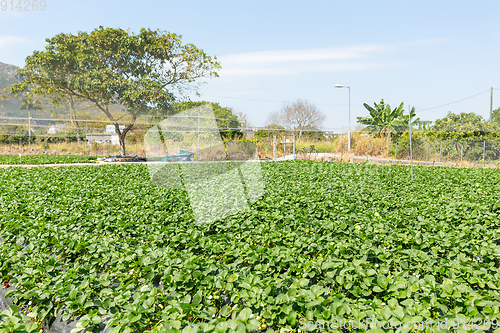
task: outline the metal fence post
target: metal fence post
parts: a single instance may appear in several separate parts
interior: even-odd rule
[[[316,150],[317,152],[317,129],[315,132],[315,147],[314,147]]]
[[[29,129],[28,144],[28,155],[32,154],[31,153],[31,114],[29,110],[28,111],[28,124]]]
[[[439,158],[439,162],[441,162],[442,150],[442,139],[440,142],[440,147]]]
[[[270,140],[269,136],[270,134],[268,129],[267,131],[267,152],[269,152],[270,148]]]
[[[412,151],[412,143],[411,120],[411,109],[409,105],[409,136],[410,154],[410,159],[411,175],[411,179],[413,182],[413,168]]]
[[[483,141],[483,169],[485,166],[485,141]]]
[[[276,148],[277,144],[276,135],[273,135],[273,159],[276,160],[277,146]]]
[[[397,148],[398,144],[396,141],[395,150],[395,161],[397,164]]]
[[[389,159],[389,135],[387,135],[387,159]]]
[[[461,145],[461,161],[460,166],[462,169],[463,163],[463,145]]]
[[[283,139],[283,144],[284,154],[284,158],[286,155],[286,137],[284,134]]]

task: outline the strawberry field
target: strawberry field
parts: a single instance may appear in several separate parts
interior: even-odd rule
[[[80,156],[74,155],[70,156],[64,155],[21,155],[23,156],[15,155],[0,155],[0,164],[25,164],[29,165],[48,164],[55,164],[78,163],[91,163],[96,161],[96,157],[86,156]]]
[[[151,184],[145,165],[116,165],[28,169],[14,168],[0,170],[0,283],[18,314],[5,311],[0,329],[8,330],[31,317],[30,330],[45,327],[55,319],[73,321],[90,331],[106,326],[115,332],[230,332],[350,331],[352,327],[337,328],[333,323],[340,320],[361,321],[370,318],[380,321],[418,322],[459,321],[456,329],[440,328],[444,331],[495,331],[500,310],[500,197],[500,172],[494,169],[414,168],[414,181],[410,182],[409,167],[323,162],[289,161],[261,163],[266,192],[250,209],[209,224],[196,225],[185,190],[163,189]],[[372,326],[373,331],[390,331],[390,328]],[[415,331],[419,329],[402,327],[399,331]],[[440,331],[435,325],[430,331]]]

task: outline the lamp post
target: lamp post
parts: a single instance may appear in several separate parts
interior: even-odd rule
[[[351,150],[351,120],[350,103],[350,86],[347,86],[347,87],[349,91],[349,113],[348,136],[348,152],[352,151]],[[336,84],[335,87],[336,88],[343,88],[344,86],[340,84]]]

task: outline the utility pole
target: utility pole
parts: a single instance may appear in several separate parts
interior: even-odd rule
[[[492,119],[492,111],[493,95],[493,87],[490,87],[490,116],[489,120],[491,123]]]
[[[351,150],[351,110],[350,112],[351,106],[350,108],[351,100],[351,93],[350,86],[347,86],[347,87],[349,91],[349,111],[348,115],[349,119],[348,118],[349,123],[348,132],[348,152],[352,151]],[[343,88],[344,86],[340,84],[337,84],[336,83],[335,88]]]

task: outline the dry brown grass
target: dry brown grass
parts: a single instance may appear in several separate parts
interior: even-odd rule
[[[371,137],[371,136],[359,133],[351,133],[351,153],[357,156],[365,156],[367,153],[367,147],[368,149],[368,155],[371,157],[380,157],[382,158],[387,156],[387,137]],[[342,151],[346,154],[348,147],[348,136],[349,135],[345,134],[338,138],[334,147],[333,150],[336,153],[341,153]]]

